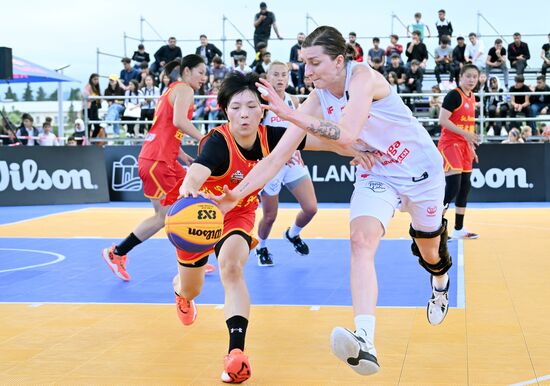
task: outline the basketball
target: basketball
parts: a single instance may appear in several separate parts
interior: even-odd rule
[[[170,207],[165,219],[165,228],[168,238],[176,248],[190,252],[202,252],[214,246],[221,239],[223,228],[223,214],[213,202],[200,196],[196,198],[190,197],[179,199]]]

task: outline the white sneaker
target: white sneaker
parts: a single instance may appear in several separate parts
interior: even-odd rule
[[[335,327],[331,334],[331,351],[341,360],[352,368],[356,372],[361,375],[371,375],[377,373],[380,369],[376,356],[376,351],[373,344],[366,338],[366,333],[363,329],[358,333],[354,333],[342,327]]]
[[[453,230],[450,237],[452,239],[475,239],[479,238],[479,234],[473,233],[474,232],[470,232],[464,227],[460,230],[453,229]]]
[[[507,136],[508,134],[507,130],[503,127],[502,127],[500,131],[500,136]]]
[[[433,279],[433,274],[430,278],[432,289],[432,298],[428,301],[427,310],[427,318],[430,324],[434,325],[438,325],[442,323],[446,316],[448,312],[448,293],[450,282],[450,278],[445,289],[441,291],[437,290],[434,286]]]
[[[493,127],[490,127],[486,134],[488,136],[494,136],[495,134]]]

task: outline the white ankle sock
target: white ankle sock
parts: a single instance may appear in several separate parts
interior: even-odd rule
[[[266,247],[266,239],[264,239],[258,238],[259,242],[257,248],[258,249]]]
[[[446,272],[446,274],[439,276],[433,276],[433,283],[436,290],[443,291],[447,286],[447,285],[449,278],[448,274]]]
[[[292,238],[298,236],[301,231],[304,228],[300,227],[299,227],[295,224],[293,224],[290,228],[288,232],[289,237]]]
[[[369,343],[372,344],[374,343],[375,319],[375,315],[363,314],[361,315],[357,315],[354,319],[357,332],[362,329],[365,330],[367,336],[366,337]]]

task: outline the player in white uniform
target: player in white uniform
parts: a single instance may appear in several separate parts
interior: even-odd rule
[[[256,249],[256,254],[259,266],[273,266],[272,256],[268,250],[266,241],[269,235],[278,213],[279,192],[284,184],[301,206],[301,211],[297,214],[294,224],[284,232],[283,237],[292,243],[297,253],[304,255],[309,254],[309,247],[300,237],[300,232],[311,220],[317,211],[317,201],[313,185],[307,169],[301,160],[300,152],[296,151],[293,156],[293,161],[285,164],[274,178],[268,182],[261,192],[261,200],[263,215],[258,227],[258,235],[259,243]],[[299,105],[298,98],[285,92],[290,77],[286,63],[275,61],[270,64],[267,74],[267,80],[273,87],[278,94],[290,108],[294,109]],[[288,128],[288,123],[268,109],[263,120],[264,125]]]
[[[332,27],[319,27],[308,36],[301,47],[305,65],[305,74],[314,82],[316,89],[296,111],[288,108],[266,81],[261,81],[260,90],[269,104],[264,106],[291,123],[282,139],[272,153],[261,161],[234,190],[225,189],[225,195],[216,199],[223,212],[235,205],[239,199],[268,180],[289,157],[307,131],[330,143],[345,147],[360,147],[365,150],[363,164],[370,164],[370,169],[358,166],[354,191],[350,206],[351,256],[351,287],[353,308],[355,316],[355,332],[336,326],[331,335],[331,348],[334,354],[360,374],[369,375],[379,371],[374,345],[375,311],[378,291],[374,257],[379,243],[396,208],[409,212],[411,219],[410,234],[413,238],[412,251],[419,259],[419,264],[431,274],[432,294],[427,307],[427,317],[431,324],[440,324],[447,314],[449,281],[447,273],[452,264],[447,248],[446,220],[442,218],[445,178],[441,169],[442,159],[430,137],[381,74],[364,64],[349,62],[347,57],[354,54],[339,31]],[[377,156],[373,166],[370,161],[372,155]]]

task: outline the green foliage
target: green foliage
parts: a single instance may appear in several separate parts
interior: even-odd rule
[[[75,89],[71,89],[69,97],[70,102],[71,101],[78,101],[82,99],[81,92],[79,88],[73,88]]]
[[[18,101],[18,99],[17,94],[13,92],[10,86],[8,86],[8,88],[5,94],[5,95],[4,99],[16,101]]]
[[[34,99],[32,90],[29,83],[27,83],[27,86],[23,94],[23,101],[33,101]]]
[[[67,123],[71,126],[78,117],[78,115],[77,111],[75,111],[73,104],[74,103],[71,103],[68,112],[67,117],[68,121]]]
[[[48,98],[49,101],[57,101],[57,90],[55,90]]]
[[[36,101],[46,101],[46,95],[44,90],[41,85],[38,89],[36,99]]]

